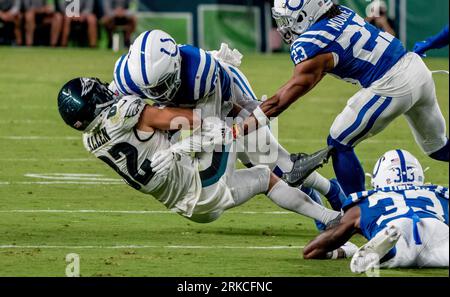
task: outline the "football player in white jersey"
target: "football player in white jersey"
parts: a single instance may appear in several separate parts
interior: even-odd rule
[[[170,142],[168,131],[181,128],[177,125],[186,121],[189,129],[193,128],[197,117],[192,109],[172,108],[161,108],[148,105],[141,98],[134,96],[127,96],[117,100],[106,86],[97,79],[79,78],[70,81],[64,85],[58,96],[58,106],[61,117],[71,127],[83,132],[83,141],[86,149],[115,170],[131,187],[154,197],[169,209],[193,221],[200,223],[208,223],[218,219],[225,210],[241,205],[256,195],[265,193],[277,205],[327,224],[331,223],[340,217],[340,213],[328,209],[316,203],[308,196],[298,189],[290,187],[271,172],[268,166],[256,166],[250,169],[235,170],[235,151],[222,147],[232,145],[232,141],[223,142],[225,132],[232,132],[225,124],[219,123],[204,118],[201,133],[195,133],[190,137],[174,144]]]
[[[291,58],[295,65],[293,76],[277,93],[255,110],[246,123],[265,125],[270,117],[278,116],[291,105],[314,88],[327,73],[345,81],[360,85],[362,89],[349,100],[345,109],[335,120],[330,130],[328,145],[334,146],[333,166],[339,182],[347,195],[365,190],[365,178],[364,171],[354,151],[355,146],[366,139],[379,133],[400,115],[405,115],[416,141],[425,153],[435,160],[448,162],[450,153],[445,121],[437,101],[435,86],[431,72],[417,54],[407,52],[400,40],[389,34],[381,31],[368,23],[351,9],[333,4],[332,0],[274,0],[273,15],[284,38],[291,46]],[[291,184],[296,185],[293,179]]]
[[[159,30],[145,31],[135,40],[128,54],[123,55],[116,63],[114,73],[114,83],[110,86],[118,93],[124,95],[134,95],[144,98],[148,98],[164,106],[178,106],[202,109],[202,118],[221,111],[221,116],[226,118],[233,106],[239,105],[242,109],[239,116],[245,119],[260,103],[255,95],[247,78],[239,69],[241,62],[242,56],[238,51],[229,49],[224,43],[219,51],[209,52],[191,45],[180,45],[166,32]],[[242,163],[248,167],[255,165],[268,165],[274,173],[281,177],[285,173],[291,171],[293,164],[289,154],[277,141],[268,127],[262,127],[259,131],[239,140],[240,148],[238,156]],[[314,188],[326,197],[334,210],[340,210],[345,196],[336,180],[328,180],[315,172],[304,181],[303,191],[310,191],[304,187]],[[300,170],[306,168],[307,164],[302,164]]]
[[[323,233],[306,246],[304,250],[304,259],[323,259],[335,249],[351,238],[353,234],[360,233],[370,241],[355,253],[351,262],[351,270],[356,273],[362,273],[377,267],[387,268],[410,267],[449,267],[449,229],[448,225],[449,189],[441,186],[426,185],[423,170],[418,160],[408,152],[403,150],[394,150],[386,153],[379,159],[374,168],[372,179],[374,190],[352,194],[343,205],[345,213],[339,224]]]

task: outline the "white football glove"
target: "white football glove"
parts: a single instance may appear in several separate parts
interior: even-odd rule
[[[220,145],[226,146],[232,143],[233,137],[232,129],[228,127],[226,123],[219,119],[213,118],[211,119],[205,119],[202,124],[202,128],[201,133],[204,146],[209,147],[214,147]]]
[[[228,44],[222,42],[221,47],[218,51],[213,51],[209,52],[215,59],[226,63],[238,68],[241,66],[243,55],[236,49],[231,50]]]
[[[156,175],[163,176],[167,176],[169,172],[172,168],[175,162],[175,155],[173,151],[169,149],[168,150],[164,150],[156,152],[152,158],[151,163],[152,170]]]

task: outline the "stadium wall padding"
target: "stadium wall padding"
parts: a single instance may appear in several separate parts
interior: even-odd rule
[[[246,52],[253,51],[267,51],[267,35],[271,25],[270,6],[273,1],[263,0],[139,0],[138,10],[140,19],[139,32],[154,28],[159,28],[169,31],[181,43],[191,43],[209,49],[218,48],[223,41]],[[444,0],[386,0],[387,4],[391,8],[390,15],[395,18],[396,28],[408,49],[412,49],[415,43],[439,32],[449,21],[449,1]],[[351,7],[365,17],[365,8],[370,2],[366,0],[336,0],[336,2]],[[430,56],[448,56],[448,48],[430,52]]]

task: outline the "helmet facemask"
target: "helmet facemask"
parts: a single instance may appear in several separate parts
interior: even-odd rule
[[[94,118],[90,124],[84,129],[84,132],[88,132],[94,130],[98,125],[103,116],[108,112],[110,107],[118,101],[115,99],[114,94],[108,87],[107,85],[103,83],[98,79],[94,78],[94,86],[90,92],[86,95],[93,104],[92,105],[95,109],[93,112]]]
[[[300,32],[294,32],[293,28],[297,22],[297,20],[293,17],[288,15],[284,15],[278,12],[273,8],[272,11],[272,15],[277,25],[277,30],[280,34],[285,42],[288,44],[292,44],[292,42],[302,33]]]
[[[331,0],[309,0],[304,2],[300,2],[299,6],[290,7],[289,0],[283,0],[286,2],[280,1],[275,1],[274,7],[272,9],[272,16],[276,22],[279,32],[286,43],[291,44],[301,35],[305,32],[318,20],[332,7],[333,3]]]
[[[150,99],[155,101],[161,103],[169,102],[173,100],[181,85],[181,69],[180,64],[178,61],[175,66],[175,71],[170,73],[166,74],[159,79],[157,83],[152,86],[142,86],[141,89],[144,94]]]

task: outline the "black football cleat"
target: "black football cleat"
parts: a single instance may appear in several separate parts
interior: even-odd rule
[[[327,148],[317,152],[310,155],[303,153],[295,154],[291,155],[291,161],[294,163],[292,171],[283,175],[283,180],[293,187],[298,187],[302,185],[305,180],[308,176],[328,162],[329,158],[330,158],[334,148],[331,145]]]

